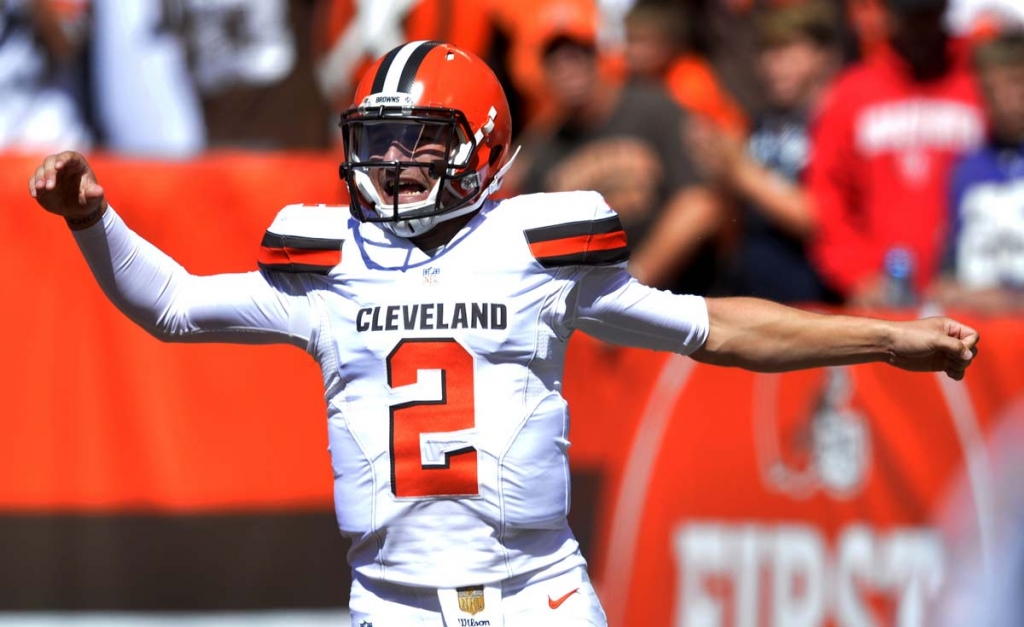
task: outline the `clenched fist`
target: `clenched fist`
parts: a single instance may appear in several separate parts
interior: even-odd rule
[[[936,317],[899,323],[889,353],[889,363],[905,370],[921,372],[943,371],[953,380],[961,380],[977,352],[979,335],[977,331],[957,321],[942,317]]]
[[[77,152],[68,151],[46,157],[29,180],[30,193],[45,210],[64,217],[72,229],[81,229],[89,227],[99,221],[107,207],[103,188],[98,183],[94,173],[84,157]]]

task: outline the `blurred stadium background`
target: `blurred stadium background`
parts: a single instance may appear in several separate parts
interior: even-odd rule
[[[346,625],[349,575],[334,517],[320,375],[314,363],[287,347],[161,345],[122,317],[101,295],[63,224],[36,208],[24,185],[43,154],[70,147],[87,151],[114,206],[132,227],[195,273],[252,271],[262,232],[286,203],[345,203],[334,122],[367,61],[404,40],[446,38],[491,60],[509,90],[526,162],[506,193],[530,189],[528,167],[557,132],[542,61],[559,38],[594,46],[607,84],[626,85],[644,47],[626,56],[629,17],[650,6],[682,20],[668,29],[679,41],[661,42],[685,73],[681,109],[693,120],[708,120],[719,130],[683,140],[726,225],[714,235],[718,271],[707,279],[714,293],[743,293],[726,278],[749,223],[734,209],[745,202],[703,157],[727,144],[716,131],[743,144],[768,102],[758,83],[758,54],[806,31],[799,19],[766,17],[805,3],[738,0],[655,2],[565,0],[0,0],[0,265],[3,269],[0,327],[6,330],[0,384],[0,625]],[[890,267],[881,300],[834,294],[805,306],[902,318],[951,311],[982,331],[982,355],[963,383],[871,365],[778,375],[715,369],[663,354],[607,347],[585,337],[573,338],[564,386],[572,412],[573,508],[571,518],[613,627],[1011,626],[1024,624],[1024,345],[1020,283],[999,294],[1018,306],[901,283]],[[829,39],[845,68],[869,59],[887,44],[885,7],[874,0],[828,0],[813,5],[830,16]],[[976,46],[1019,23],[1024,8],[1015,0],[956,0],[942,17],[949,33]],[[1020,195],[1005,199],[1005,254],[1024,261]]]

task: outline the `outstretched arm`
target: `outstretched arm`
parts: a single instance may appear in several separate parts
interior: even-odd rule
[[[104,193],[82,155],[68,152],[48,157],[30,180],[30,191],[43,208],[66,219],[87,262],[101,287],[113,303],[132,320],[156,337],[166,341],[211,341],[245,343],[286,342],[308,350],[312,350],[317,318],[307,295],[310,289],[307,278],[298,275],[282,276],[255,272],[209,276],[193,276],[172,259],[129,229],[113,209],[107,206]]]
[[[779,372],[807,368],[881,361],[911,371],[940,371],[959,381],[976,353],[978,332],[956,321],[940,317],[901,322],[854,316],[818,314],[754,298],[706,298],[673,294],[644,286],[618,268],[594,268],[584,271],[565,301],[567,326],[614,344],[676,352],[706,363],[765,372]]]
[[[817,314],[753,298],[707,298],[709,329],[707,341],[691,356],[699,361],[722,366],[734,366],[764,372],[778,372],[806,368],[882,361],[903,369],[914,371],[943,371],[953,379],[961,380],[975,353],[979,337],[976,331],[954,320],[940,317],[901,322],[854,316]]]

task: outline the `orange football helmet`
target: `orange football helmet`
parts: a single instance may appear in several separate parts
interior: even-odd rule
[[[511,121],[506,95],[492,70],[479,58],[452,45],[434,41],[416,41],[395,48],[374,63],[358,85],[352,107],[343,113],[340,121],[345,157],[339,173],[350,189],[352,215],[361,221],[379,222],[402,238],[422,235],[441,222],[476,211],[490,194],[497,190],[515,155],[510,155]]]

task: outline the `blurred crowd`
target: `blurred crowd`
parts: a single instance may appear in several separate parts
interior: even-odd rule
[[[506,87],[522,154],[501,193],[598,190],[619,213],[633,248],[630,271],[647,284],[682,292],[760,296],[787,303],[823,302],[868,307],[912,307],[928,302],[995,315],[1024,314],[1024,2],[1017,0],[371,0],[0,0],[0,150],[35,152],[71,148],[150,158],[187,158],[211,149],[336,150],[338,112],[346,108],[359,77],[373,59],[406,40],[448,40],[488,60]]]

